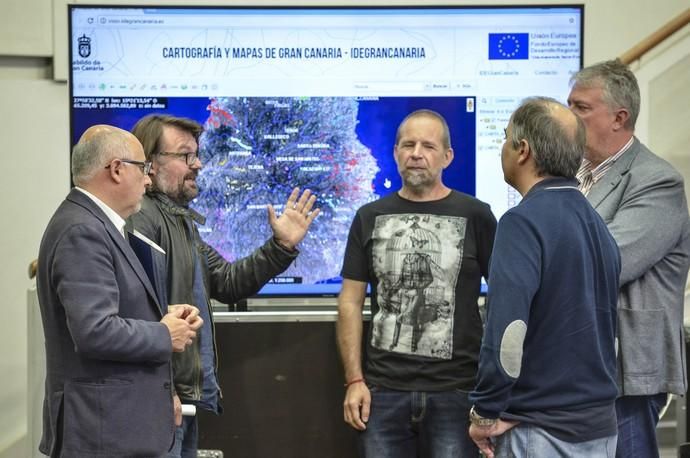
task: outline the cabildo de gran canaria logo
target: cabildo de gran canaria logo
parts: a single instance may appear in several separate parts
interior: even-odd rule
[[[73,71],[104,71],[104,67],[98,59],[89,59],[92,53],[92,38],[84,34],[77,39],[78,45],[78,51],[79,57],[73,60],[72,65]]]
[[[78,50],[79,54],[82,58],[86,58],[90,56],[91,52],[91,38],[84,34],[78,38]]]

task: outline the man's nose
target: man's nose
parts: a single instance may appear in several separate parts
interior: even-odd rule
[[[203,165],[201,161],[201,158],[197,155],[195,158],[195,159],[191,165],[189,167],[192,169],[199,169],[203,168]]]
[[[422,156],[421,151],[422,149],[421,144],[417,143],[412,150],[412,152],[411,156],[415,158],[418,158]]]

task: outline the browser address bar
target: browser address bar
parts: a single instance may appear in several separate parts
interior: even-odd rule
[[[381,28],[381,16],[360,14],[350,16],[344,15],[320,15],[316,14],[292,15],[284,14],[269,15],[265,14],[247,15],[212,14],[196,15],[191,14],[143,14],[139,15],[127,14],[109,14],[89,18],[85,16],[82,20],[84,26],[89,25],[111,26],[115,27],[132,25],[165,26],[174,27],[178,26],[207,28],[222,27],[247,28],[285,28],[288,17],[290,27],[301,27],[328,28],[339,27],[350,29],[355,23],[358,27],[372,27]],[[461,16],[448,17],[441,15],[430,15],[426,18],[399,16],[389,27],[437,28],[442,25],[455,26],[462,24],[471,27],[481,26],[481,17],[473,19]]]
[[[167,19],[168,18],[136,16],[100,16],[98,19],[98,24],[106,26],[116,26],[139,25],[172,25]]]

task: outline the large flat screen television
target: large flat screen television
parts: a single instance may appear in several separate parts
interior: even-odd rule
[[[456,160],[444,173],[445,184],[489,203],[497,217],[519,201],[519,194],[503,182],[500,164],[500,149],[509,115],[525,96],[543,95],[566,99],[569,79],[582,65],[583,6],[437,7],[130,7],[73,5],[69,6],[71,135],[73,145],[88,126],[104,122],[129,130],[139,118],[154,111],[193,118],[204,126],[199,149],[204,166],[199,178],[201,193],[191,205],[207,217],[201,236],[231,262],[261,245],[271,234],[265,207],[270,203],[279,210],[294,186],[316,192],[321,213],[300,246],[301,254],[292,267],[261,290],[260,295],[329,296],[339,292],[339,275],[349,227],[357,208],[401,187],[392,153],[396,128],[407,113],[423,107],[440,112],[449,123]]]

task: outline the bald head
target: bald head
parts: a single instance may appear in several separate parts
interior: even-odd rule
[[[556,176],[570,178],[574,178],[580,166],[584,152],[585,142],[585,130],[581,120],[566,107],[554,99],[545,97],[528,98],[521,104],[511,117],[513,147],[517,148],[522,140],[527,141],[532,152],[537,176]]]
[[[86,130],[73,150],[72,159],[73,180],[75,184],[93,195],[124,219],[139,210],[146,187],[152,183],[145,171],[144,152],[141,144],[131,133],[113,126],[103,125],[95,125]]]
[[[138,140],[130,133],[125,130],[109,125],[95,125],[88,128],[82,135],[73,149],[71,166],[73,181],[78,186],[84,186],[93,179],[97,172],[104,168],[114,158],[131,159],[142,147]]]
[[[98,125],[94,125],[86,129],[86,130],[79,139],[78,143],[81,143],[94,140],[100,136],[108,135],[116,133],[127,133],[124,130],[114,126],[102,124]]]
[[[544,103],[556,123],[560,124],[565,134],[571,139],[575,138],[578,125],[577,118],[572,111],[560,103],[547,100]]]

